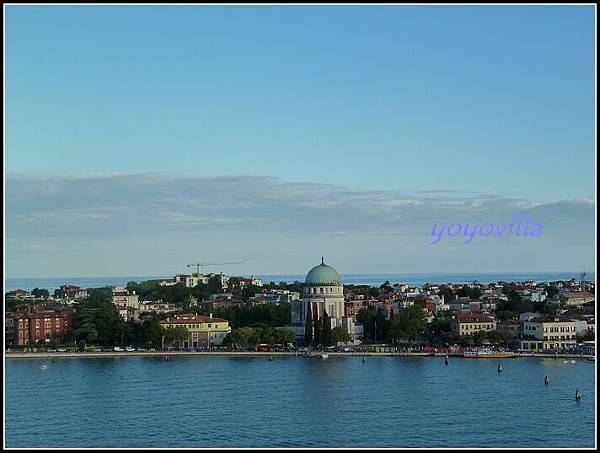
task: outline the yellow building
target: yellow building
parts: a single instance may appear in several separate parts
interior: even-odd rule
[[[563,316],[546,316],[535,318],[529,321],[524,321],[523,330],[523,335],[524,339],[521,343],[521,348],[525,350],[546,350],[571,349],[576,347],[576,339],[577,335],[576,322]]]
[[[483,331],[491,331],[496,329],[496,322],[493,317],[483,313],[471,312],[460,312],[451,320],[451,325],[453,332],[461,336],[466,335],[471,335],[476,332]]]
[[[161,325],[166,328],[175,327],[186,327],[190,332],[189,340],[183,341],[183,347],[188,348],[208,347],[222,345],[224,337],[232,331],[227,320],[218,318],[213,318],[211,313],[209,317],[198,315],[189,314],[181,315],[176,315],[174,319],[170,318],[160,321]]]

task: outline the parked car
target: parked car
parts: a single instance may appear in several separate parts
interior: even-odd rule
[[[145,348],[137,348],[137,351],[140,352],[147,352],[147,349]]]
[[[56,351],[61,352],[67,352],[65,348],[60,348]]]
[[[57,350],[55,349],[47,349],[47,352],[50,352],[48,353],[53,352],[57,352]]]
[[[123,350],[123,349],[117,346],[112,349],[117,352],[122,352]]]
[[[129,346],[125,348],[125,351],[128,352],[135,352],[135,348],[134,348],[130,346]]]
[[[101,352],[101,349],[99,348],[91,348],[90,351],[93,352]]]

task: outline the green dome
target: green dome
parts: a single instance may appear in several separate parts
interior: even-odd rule
[[[339,273],[332,267],[324,264],[323,259],[320,265],[314,267],[310,270],[306,276],[305,283],[307,285],[342,285],[341,279]]]

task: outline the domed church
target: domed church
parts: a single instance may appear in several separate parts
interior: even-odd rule
[[[303,287],[303,299],[300,301],[293,301],[291,309],[291,318],[292,326],[299,327],[294,329],[298,338],[304,336],[304,329],[309,304],[311,304],[311,314],[318,313],[318,318],[322,320],[325,309],[330,320],[332,329],[339,326],[345,326],[354,339],[356,333],[352,318],[346,318],[345,314],[343,286],[340,276],[336,269],[326,264],[325,264],[323,256],[320,264],[314,267],[307,273]]]

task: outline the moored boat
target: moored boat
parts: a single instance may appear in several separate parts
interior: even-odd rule
[[[517,353],[502,351],[496,351],[489,349],[479,349],[481,350],[469,351],[464,352],[463,357],[466,358],[508,358],[517,357]]]

